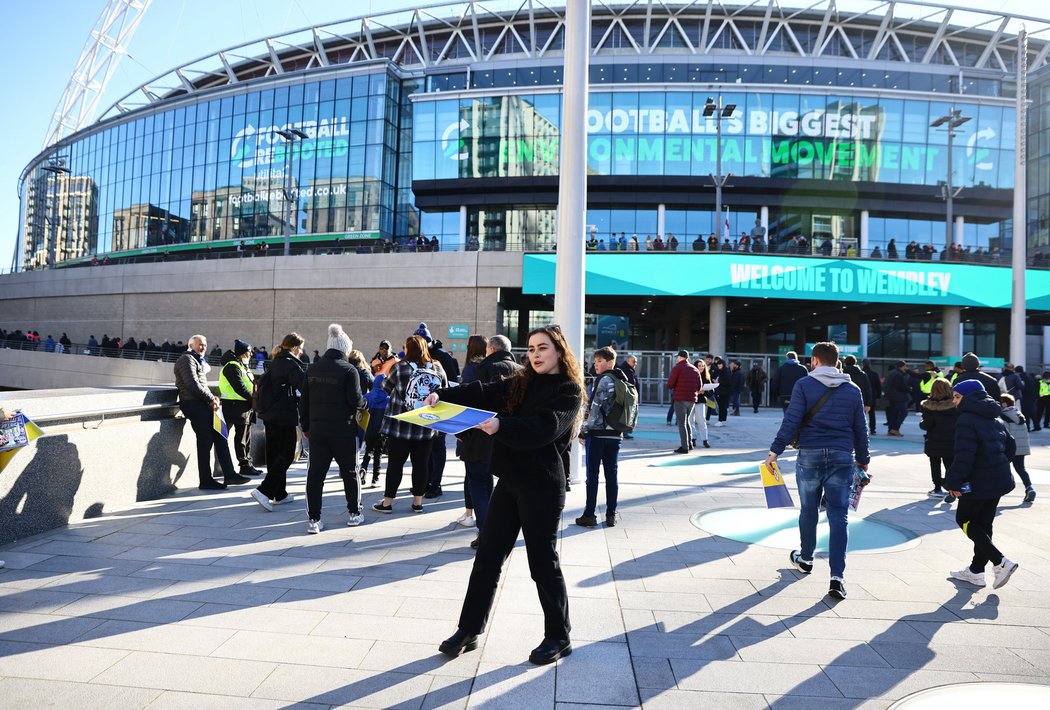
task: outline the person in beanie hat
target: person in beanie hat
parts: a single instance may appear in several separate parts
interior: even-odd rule
[[[994,575],[993,588],[999,588],[1006,584],[1019,565],[1002,555],[992,542],[993,524],[1000,498],[1015,487],[1010,465],[1016,453],[1015,443],[1001,418],[1000,404],[990,396],[979,378],[958,381],[953,387],[953,399],[960,413],[956,423],[955,456],[945,475],[944,486],[952,497],[959,499],[955,521],[973,543],[974,555],[969,566],[950,573],[952,578],[981,587],[986,586],[985,568],[991,561]]]
[[[426,323],[425,322],[421,322],[418,328],[414,331],[412,335],[417,335],[423,338],[428,345],[434,341]]]
[[[255,418],[252,406],[252,398],[254,379],[249,363],[252,351],[251,343],[239,339],[234,341],[234,348],[221,356],[222,367],[219,378],[220,398],[223,416],[229,428],[233,430],[234,449],[239,465],[239,476],[246,477],[260,475],[264,472],[253,466],[251,454],[251,428]]]
[[[954,381],[953,385],[966,381],[973,380],[977,380],[981,382],[984,389],[991,398],[997,402],[1002,394],[998,383],[995,378],[980,370],[981,362],[977,355],[971,352],[964,355],[961,361],[962,371]]]
[[[377,351],[370,362],[371,369],[374,376],[380,374],[387,375],[390,369],[396,362],[396,356],[390,352],[391,344],[389,340],[383,339],[380,343]]]

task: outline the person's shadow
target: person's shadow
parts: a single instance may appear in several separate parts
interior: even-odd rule
[[[155,500],[176,491],[176,484],[185,472],[189,459],[180,451],[179,447],[187,421],[183,417],[160,421],[160,429],[152,437],[148,443],[136,485],[136,501]]]
[[[66,435],[43,436],[35,441],[35,455],[24,468],[8,492],[0,502],[0,541],[16,540],[44,531],[62,527],[67,524],[72,514],[74,500],[82,481],[83,473],[77,446],[70,441]]]

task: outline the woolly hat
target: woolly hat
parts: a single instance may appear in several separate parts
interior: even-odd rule
[[[981,365],[979,357],[972,353],[967,353],[962,359],[962,366],[964,370],[975,370]]]
[[[952,389],[955,392],[965,396],[978,391],[984,392],[986,387],[978,380],[965,380],[954,385]]]
[[[234,341],[234,348],[233,348],[235,357],[239,357],[250,352],[252,348],[251,344],[245,341],[238,339]]]
[[[678,351],[677,356],[680,357],[688,358],[689,356],[689,352],[684,349],[682,349]]]
[[[421,322],[418,329],[412,334],[417,335],[422,337],[428,344],[432,342],[432,337],[427,325],[425,322]]]
[[[341,325],[337,324],[331,324],[328,329],[327,349],[333,349],[345,354],[353,349],[353,344],[351,339],[344,331]]]

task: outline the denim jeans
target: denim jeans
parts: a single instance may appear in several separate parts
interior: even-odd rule
[[[830,529],[829,558],[832,577],[843,578],[848,537],[847,522],[849,497],[853,474],[854,458],[850,452],[818,448],[804,448],[799,451],[796,464],[796,479],[800,501],[799,527],[801,542],[801,558],[812,561],[816,544],[816,535],[820,501],[823,494],[826,499],[826,511]]]
[[[596,515],[599,467],[603,467],[606,486],[606,509],[607,515],[613,515],[616,510],[618,493],[618,482],[617,478],[618,458],[621,440],[617,438],[605,438],[590,436],[586,437],[586,502],[583,516]],[[680,421],[688,418],[684,416]]]
[[[493,478],[490,468],[490,463],[486,461],[465,461],[467,491],[469,490],[479,535],[487,517],[489,504],[493,489]]]

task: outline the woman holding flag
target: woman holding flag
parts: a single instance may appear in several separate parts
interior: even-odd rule
[[[530,654],[530,662],[547,665],[572,652],[567,593],[556,549],[561,514],[565,503],[566,479],[562,459],[580,426],[584,391],[582,368],[557,325],[533,329],[528,335],[528,358],[524,369],[503,380],[442,389],[430,395],[425,403],[430,406],[442,401],[496,411],[497,415],[476,427],[493,438],[492,473],[499,478],[491,497],[487,519],[480,533],[477,552],[456,632],[439,646],[442,653],[454,657],[478,647],[478,636],[485,628],[495,596],[503,563],[513,548],[520,532],[524,534],[530,570],[537,589],[545,621],[544,641]]]

